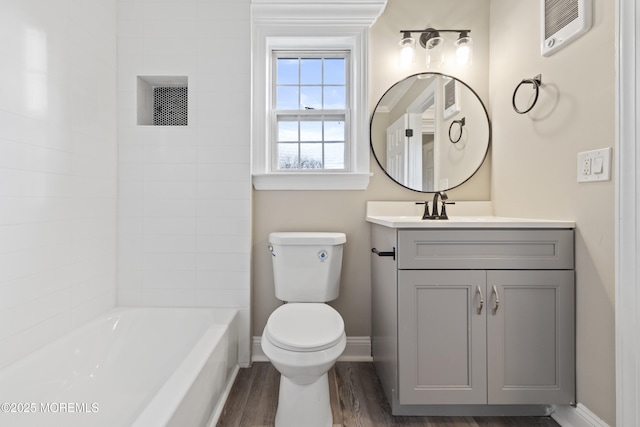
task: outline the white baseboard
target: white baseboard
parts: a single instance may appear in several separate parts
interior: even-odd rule
[[[370,337],[366,336],[360,337],[347,337],[347,342],[345,350],[338,361],[359,362],[372,362],[371,351],[371,346]],[[261,346],[261,336],[254,336],[252,339],[252,362],[265,362],[270,360],[264,355]]]
[[[609,425],[598,417],[585,406],[579,403],[576,407],[568,405],[555,406],[555,409],[551,416],[555,421],[563,427],[609,427]]]

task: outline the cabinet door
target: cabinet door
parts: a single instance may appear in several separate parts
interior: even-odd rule
[[[568,404],[575,399],[574,271],[565,270],[555,271],[487,271],[488,305],[487,309],[488,369],[488,404]]]
[[[400,270],[398,274],[398,318],[399,404],[487,404],[486,364],[486,272],[480,271]],[[481,295],[485,305],[479,313]]]

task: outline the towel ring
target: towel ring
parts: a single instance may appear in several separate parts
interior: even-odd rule
[[[540,74],[530,79],[523,79],[518,85],[514,91],[512,99],[512,104],[515,111],[519,114],[525,114],[529,112],[535,105],[538,99],[539,93],[539,89],[542,84],[541,78],[541,74]],[[516,94],[523,84],[530,84],[534,86],[535,92],[535,96],[533,101],[529,107],[524,110],[520,110],[516,105]]]
[[[451,124],[449,130],[449,138],[452,143],[455,144],[459,142],[462,136],[463,132],[463,128],[465,125],[466,118],[463,117],[462,119],[458,120],[454,120]],[[459,132],[458,136],[455,140],[452,136],[452,131],[454,127],[455,123],[459,125]]]

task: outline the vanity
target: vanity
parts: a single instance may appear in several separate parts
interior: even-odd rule
[[[424,73],[405,78],[388,89],[376,106],[371,119],[371,149],[379,165],[394,182],[413,191],[433,194],[433,202],[367,202],[366,220],[370,223],[372,294],[372,353],[375,369],[394,415],[550,415],[555,406],[575,403],[575,313],[574,222],[494,217],[491,202],[450,202],[444,192],[464,184],[476,174],[486,158],[491,138],[491,125],[485,105],[472,88],[456,78],[436,73]]]
[[[570,221],[550,221],[495,217],[490,215],[452,216],[447,220],[422,220],[420,214],[410,213],[412,202],[369,202],[366,217],[371,229],[372,299],[372,354],[375,367],[394,415],[548,415],[554,404],[569,404],[575,401],[575,314],[574,223]]]

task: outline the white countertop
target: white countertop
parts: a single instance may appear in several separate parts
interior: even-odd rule
[[[393,202],[371,201],[367,202],[366,219],[369,222],[393,228],[452,229],[489,229],[504,228],[511,229],[520,228],[547,229],[551,228],[566,229],[575,229],[575,221],[558,219],[540,219],[501,217],[492,215],[493,210],[490,202],[458,202],[454,205],[448,206],[449,220],[422,220],[422,212],[424,207],[412,202]]]
[[[510,229],[519,228],[541,228],[539,229],[558,228],[564,229],[571,228],[575,228],[575,222],[563,220],[550,220],[502,217],[490,216],[450,216],[448,220],[422,220],[420,216],[387,216],[367,215],[366,220],[369,222],[393,228],[411,228],[434,229],[454,228],[459,229],[463,228],[474,229],[482,228],[486,229],[493,228],[506,228]]]

